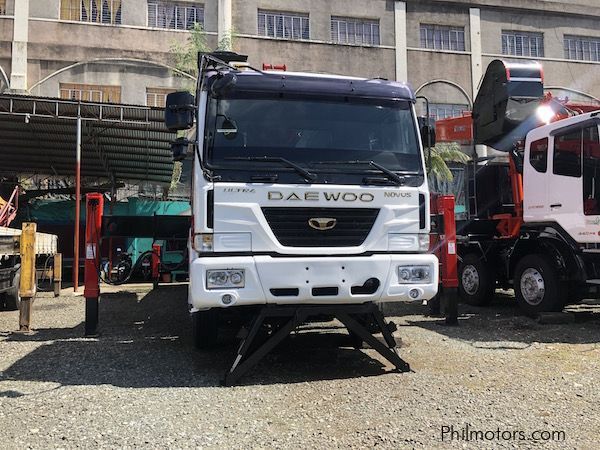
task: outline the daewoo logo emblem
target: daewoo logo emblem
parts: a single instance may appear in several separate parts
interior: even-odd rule
[[[329,230],[335,227],[337,223],[337,219],[333,218],[310,218],[308,221],[309,226],[314,229],[321,231]]]

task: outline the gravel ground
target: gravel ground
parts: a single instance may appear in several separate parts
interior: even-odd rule
[[[573,323],[544,325],[518,315],[509,296],[499,296],[489,309],[462,307],[459,327],[442,326],[439,319],[424,317],[425,307],[415,304],[399,306],[393,309],[402,343],[401,356],[412,365],[413,373],[397,374],[371,350],[358,351],[349,347],[341,329],[335,327],[324,335],[303,332],[291,339],[240,381],[242,385],[225,389],[218,384],[236,348],[232,339],[214,352],[199,352],[192,349],[184,286],[164,286],[157,290],[106,294],[101,303],[101,335],[97,338],[83,338],[83,298],[74,296],[38,297],[34,306],[34,333],[27,335],[12,333],[17,323],[17,312],[0,312],[0,448],[177,448],[198,447],[221,448],[275,447],[310,448],[359,447],[408,448],[600,448],[600,306],[585,305],[574,308]],[[526,438],[534,431],[564,431],[564,441],[505,440],[509,434],[523,432]],[[466,429],[489,432],[485,443],[441,437],[451,427],[460,434]]]

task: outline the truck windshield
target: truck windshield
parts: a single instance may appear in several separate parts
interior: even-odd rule
[[[258,97],[254,96],[209,100],[206,133],[206,152],[205,159],[210,167],[226,179],[244,181],[249,181],[248,172],[277,174],[294,172],[291,168],[276,162],[276,158],[284,158],[318,175],[316,182],[337,182],[335,173],[382,173],[375,166],[350,164],[354,161],[371,161],[392,171],[422,176],[422,162],[417,137],[417,132],[410,102],[375,99],[342,98],[322,99],[300,97],[290,98]],[[303,182],[301,174],[296,173],[299,182]]]

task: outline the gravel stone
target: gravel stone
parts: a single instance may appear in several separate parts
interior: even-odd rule
[[[542,324],[518,314],[513,297],[500,294],[489,308],[460,306],[459,327],[443,326],[443,319],[426,317],[427,307],[420,304],[402,304],[386,309],[398,325],[397,336],[403,338],[399,353],[411,366],[412,372],[400,374],[371,349],[354,350],[339,324],[314,324],[291,337],[242,379],[239,386],[224,388],[219,384],[236,350],[235,332],[215,351],[194,351],[191,340],[191,325],[186,306],[187,285],[172,285],[152,291],[147,287],[102,294],[99,337],[83,338],[84,298],[66,293],[57,299],[42,293],[34,302],[33,333],[17,334],[18,312],[0,312],[0,449],[101,448],[412,448],[600,448],[600,306],[588,303],[570,309],[570,314],[586,318],[572,323]],[[565,431],[563,442],[543,442],[494,439],[483,442],[440,439],[443,426],[484,431]]]

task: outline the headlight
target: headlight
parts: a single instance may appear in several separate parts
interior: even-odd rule
[[[207,233],[199,234],[194,235],[194,249],[199,252],[210,252],[214,251],[214,243],[213,234]]]
[[[398,279],[400,284],[412,284],[431,283],[431,267],[429,266],[417,265],[419,266],[398,266]]]
[[[206,277],[207,289],[232,288],[243,288],[245,283],[245,273],[243,269],[232,269],[230,270],[207,270]]]

